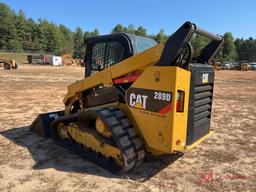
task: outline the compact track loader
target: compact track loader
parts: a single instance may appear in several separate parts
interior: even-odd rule
[[[68,91],[64,99],[65,110],[39,115],[29,128],[43,137],[50,137],[58,144],[94,162],[115,173],[126,173],[142,163],[146,154],[156,156],[165,154],[180,153],[192,148],[205,139],[211,132],[210,127],[214,79],[214,67],[209,64],[221,46],[224,40],[222,36],[211,34],[199,28],[191,22],[186,22],[169,38],[165,44],[159,44],[148,38],[122,33],[85,38],[86,52],[85,59],[85,78],[68,86]],[[193,54],[193,50],[189,42],[194,34],[205,36],[211,40],[205,47]]]

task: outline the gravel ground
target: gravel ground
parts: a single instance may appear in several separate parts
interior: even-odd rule
[[[116,176],[68,151],[53,144],[51,140],[40,137],[28,131],[28,127],[37,115],[44,112],[59,110],[63,108],[62,100],[66,92],[67,85],[83,77],[84,72],[82,67],[65,67],[35,66],[23,64],[16,70],[8,71],[0,69],[0,187],[0,191],[24,192],[41,191],[93,191],[97,192],[108,191],[256,191],[256,72],[250,71],[245,72],[235,71],[216,71],[216,78],[212,124],[215,134],[195,148],[179,158],[173,155],[148,161],[127,175],[121,176]]]

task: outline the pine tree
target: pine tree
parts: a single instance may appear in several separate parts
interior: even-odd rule
[[[147,35],[146,29],[144,27],[140,26],[139,26],[135,32],[136,35],[142,36],[146,37]]]
[[[234,61],[236,58],[236,48],[234,43],[234,39],[232,35],[232,33],[228,32],[224,34],[224,38],[225,40],[223,45],[223,49],[222,51],[224,60],[229,61]]]
[[[82,29],[78,27],[78,29],[77,27],[73,35],[74,45],[74,57],[77,58],[83,58],[85,49],[84,46],[84,37]]]
[[[8,48],[11,50],[19,51],[23,51],[23,47],[21,43],[18,39],[10,39],[8,42]]]
[[[124,30],[124,26],[120,24],[116,25],[112,30],[111,33],[113,33],[126,32]]]
[[[45,41],[44,50],[48,52],[56,53],[60,51],[59,49],[61,44],[61,40],[60,35],[58,29],[54,24],[49,24],[49,23],[44,27],[43,32],[44,30],[44,38],[46,39]]]
[[[48,51],[53,53],[56,54],[60,55],[62,50],[61,49],[61,33],[59,29],[55,24],[51,23],[48,29]]]
[[[18,39],[22,44],[24,50],[31,50],[31,43],[32,41],[30,32],[31,28],[32,27],[28,25],[28,21],[26,19],[25,14],[21,9],[18,14],[15,18],[15,24],[17,36]]]
[[[209,43],[209,40],[206,38],[202,36],[198,35],[194,35],[191,40],[190,42],[194,50],[202,49],[204,47]]]
[[[135,27],[133,24],[129,24],[126,30],[127,33],[131,34],[135,34],[135,30],[136,32]]]
[[[241,45],[238,53],[240,61],[241,60],[252,61],[256,61],[256,40],[251,37],[250,38],[244,41],[243,41]]]
[[[64,26],[65,25],[61,25],[60,24],[59,29],[61,33],[61,44],[62,54],[71,53],[72,53],[73,49],[74,41],[73,43],[73,38],[71,30]]]
[[[90,36],[93,36],[91,37],[96,36],[100,35],[99,31],[96,27],[90,34]]]
[[[237,55],[237,58],[240,60],[242,60],[243,55],[242,57],[243,52],[242,54],[243,50],[241,49],[244,42],[243,38],[239,39],[241,38],[237,38],[234,43],[235,43]]]
[[[165,33],[163,29],[160,29],[159,33],[154,37],[155,40],[160,43],[165,43],[167,41],[168,37]]]
[[[9,6],[3,3],[0,3],[0,49],[13,49],[15,48],[14,44],[18,45],[17,44],[17,40],[15,44],[14,41],[15,39],[16,41],[16,32],[14,24],[14,18],[15,14],[9,7]]]
[[[47,35],[47,29],[49,25],[49,22],[47,20],[43,19],[39,19],[38,22],[39,20],[39,24],[37,29],[36,29],[38,33],[38,36],[37,37],[43,51],[47,51],[48,47],[47,49],[47,40],[48,42]]]

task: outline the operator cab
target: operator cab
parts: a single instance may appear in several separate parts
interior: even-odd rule
[[[116,33],[114,34],[92,37],[85,38],[86,53],[84,58],[85,66],[85,78],[92,75],[107,68],[120,62],[145,50],[155,46],[157,42],[149,38],[123,33]],[[128,83],[121,86],[105,87],[101,85],[86,91],[84,95],[86,106],[89,107],[100,105],[107,103],[118,101],[124,103],[124,93],[129,84]]]
[[[117,63],[137,54],[158,44],[152,39],[140,36],[124,33],[117,33],[115,34],[105,35],[101,36],[91,37],[85,38],[86,52],[84,60],[85,60],[85,67],[86,65],[85,76],[87,77],[107,68]]]

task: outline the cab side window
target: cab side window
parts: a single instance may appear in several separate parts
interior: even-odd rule
[[[96,70],[100,70],[104,69],[104,61],[105,51],[105,47],[106,43],[98,43],[93,46],[92,52],[91,63],[92,69]]]
[[[107,55],[105,63],[106,63],[107,67],[108,67],[117,63],[123,60],[124,58],[124,49],[120,43],[118,42],[109,42],[108,44],[107,42],[106,51]]]
[[[106,42],[98,43],[94,44],[92,48],[91,63],[91,74],[93,74],[104,69],[117,63],[125,59],[125,51],[121,43],[112,41],[110,42]]]

